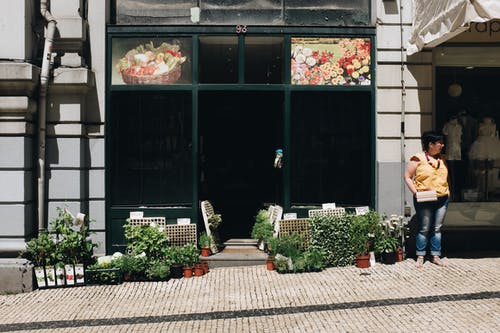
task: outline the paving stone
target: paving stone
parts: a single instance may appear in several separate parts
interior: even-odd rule
[[[427,331],[458,332],[499,332],[500,327],[500,258],[448,259],[448,267],[443,268],[427,263],[420,269],[415,269],[413,259],[392,265],[377,265],[373,268],[362,270],[354,267],[330,268],[318,273],[282,274],[266,270],[265,265],[224,268],[213,268],[206,276],[187,279],[174,279],[163,282],[129,282],[114,286],[92,286],[39,290],[29,293],[13,295],[0,295],[0,332],[12,331],[47,332],[183,332],[364,332],[368,331],[393,332]]]

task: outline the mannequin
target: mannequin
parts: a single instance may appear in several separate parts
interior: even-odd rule
[[[446,144],[446,160],[461,160],[461,147],[462,127],[457,118],[453,117],[445,124],[442,131],[446,138],[447,139]]]
[[[472,143],[469,153],[469,158],[477,160],[491,160],[500,159],[500,141],[497,135],[496,125],[493,119],[489,117],[485,117],[482,121],[479,126],[478,135],[477,139]]]

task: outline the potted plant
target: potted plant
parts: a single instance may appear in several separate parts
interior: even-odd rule
[[[179,278],[183,277],[183,256],[182,251],[183,253],[182,247],[176,246],[173,246],[166,248],[166,256],[169,261],[171,265],[170,269],[172,278]]]
[[[211,236],[209,236],[206,232],[202,232],[200,236],[199,242],[201,249],[201,256],[206,257],[210,256],[211,252],[211,250],[210,249],[213,241]]]
[[[150,280],[161,281],[166,280],[170,274],[170,265],[168,262],[156,260],[154,260],[149,263],[149,266],[146,271],[146,275]]]
[[[105,285],[112,284],[118,284],[122,283],[122,274],[120,268],[115,266],[112,260],[107,260],[102,262],[98,262],[92,265],[88,266],[85,272],[87,284],[101,284]]]
[[[258,246],[260,250],[264,250],[264,246],[265,242],[273,236],[273,227],[269,220],[269,214],[267,210],[259,210],[255,218],[255,222],[252,229],[251,238],[258,240]]]
[[[369,252],[375,236],[378,232],[380,216],[375,211],[371,211],[366,214],[353,216],[350,229],[351,245],[356,261],[356,266],[359,268],[370,268],[370,259]]]
[[[304,256],[306,264],[306,269],[307,271],[316,272],[323,270],[326,266],[326,255],[325,251],[319,248],[313,247],[309,248],[304,254]]]
[[[266,266],[267,270],[274,270],[275,268],[274,260],[277,253],[279,240],[278,238],[271,237],[268,241],[267,251],[268,255],[266,259]]]
[[[184,277],[188,278],[192,276],[193,272],[194,264],[198,262],[199,258],[199,253],[198,249],[195,245],[190,243],[185,245],[181,248],[181,252],[182,260],[184,267]]]
[[[396,253],[398,248],[400,244],[399,239],[401,237],[402,217],[397,217],[397,215],[391,215],[391,218],[385,218],[380,222],[379,235],[375,241],[375,252],[382,255],[382,261],[386,264],[394,264],[396,261]]]
[[[114,260],[116,267],[120,268],[121,272],[123,273],[123,277],[125,281],[130,281],[141,280],[145,277],[146,273],[147,262],[146,261],[146,257],[142,256],[124,255]]]
[[[47,284],[45,270],[45,266],[48,262],[50,253],[55,252],[55,243],[47,232],[41,232],[37,238],[34,238],[27,242],[25,250],[20,253],[21,257],[26,259],[30,261],[33,265],[37,284],[39,288],[43,288],[47,287]]]

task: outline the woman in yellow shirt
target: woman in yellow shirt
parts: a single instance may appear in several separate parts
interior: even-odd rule
[[[423,151],[412,156],[406,167],[404,178],[409,190],[414,194],[414,204],[418,226],[418,232],[416,238],[416,254],[417,256],[416,267],[422,267],[426,251],[429,234],[430,234],[430,253],[434,264],[445,267],[445,263],[441,259],[441,228],[446,212],[449,200],[448,170],[441,154],[442,148],[444,147],[443,136],[435,132],[430,131],[423,133],[421,140]],[[428,197],[431,201],[427,201],[421,202],[417,201],[417,192],[427,191],[434,190],[436,194],[437,199]]]

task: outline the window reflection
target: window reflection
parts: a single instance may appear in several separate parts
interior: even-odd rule
[[[245,37],[245,83],[279,84],[283,82],[283,37]]]
[[[238,38],[231,36],[207,36],[199,38],[199,83],[238,83]]]

